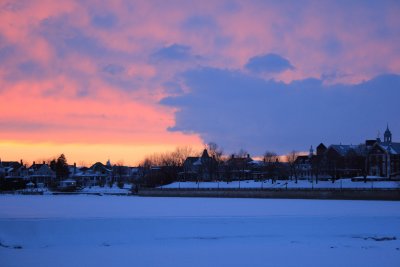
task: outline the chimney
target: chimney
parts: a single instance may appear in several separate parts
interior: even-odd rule
[[[45,161],[43,161],[43,165],[46,164]]]
[[[250,159],[250,154],[247,154],[247,158]]]
[[[23,160],[21,158],[20,163],[20,165],[23,165]]]

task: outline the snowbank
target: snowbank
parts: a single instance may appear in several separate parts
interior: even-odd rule
[[[111,187],[110,187],[107,185],[103,187],[98,186],[86,187],[79,191],[79,192],[84,193],[89,193],[108,194],[126,194],[130,193],[131,185],[124,185],[124,187],[122,188],[116,187],[118,186],[114,185]]]
[[[262,182],[263,181],[246,180],[242,181],[222,182],[175,182],[168,185],[162,186],[162,188],[287,188],[334,188],[400,188],[400,181],[368,181],[365,183],[362,181],[353,182],[351,179],[340,179],[333,183],[330,181],[320,181],[317,183],[307,180],[298,180],[297,184],[294,180],[285,181],[279,180],[274,183],[270,180]]]

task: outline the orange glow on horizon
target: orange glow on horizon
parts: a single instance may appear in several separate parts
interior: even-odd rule
[[[169,152],[174,150],[180,146],[189,146],[198,151],[202,148],[201,142],[184,144],[165,144],[161,143],[147,144],[85,144],[73,143],[69,144],[51,143],[24,143],[16,141],[0,141],[0,159],[3,161],[19,161],[21,160],[29,166],[34,161],[39,162],[46,161],[50,159],[56,158],[62,153],[66,156],[68,164],[76,163],[79,166],[90,166],[96,162],[100,162],[105,163],[109,158],[112,164],[121,163],[131,166],[136,166],[147,156],[156,153]]]

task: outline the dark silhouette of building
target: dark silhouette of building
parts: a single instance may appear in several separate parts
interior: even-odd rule
[[[217,162],[214,158],[209,156],[207,149],[204,149],[202,155],[199,157],[187,157],[183,165],[183,171],[179,175],[181,180],[204,181],[210,181],[217,178]]]
[[[384,133],[384,141],[382,142],[379,137],[375,142],[370,148],[368,152],[367,169],[369,175],[374,176],[378,176],[385,177],[389,178],[400,177],[400,143],[392,142],[392,134],[387,125],[387,129]]]

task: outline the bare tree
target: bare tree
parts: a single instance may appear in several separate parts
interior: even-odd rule
[[[286,160],[289,166],[292,178],[294,175],[295,179],[295,183],[299,182],[298,181],[296,166],[296,160],[299,155],[300,154],[296,151],[294,150],[292,151],[286,155]]]
[[[170,155],[170,157],[172,157],[177,166],[183,166],[184,163],[187,157],[191,156],[194,154],[196,154],[196,152],[192,147],[188,146],[183,146],[181,147],[177,147],[174,152],[173,151]]]
[[[266,151],[264,154],[263,158],[265,174],[268,180],[270,177],[273,184],[275,180],[275,176],[277,172],[277,162],[279,161],[279,157],[277,154],[277,153],[270,151]]]
[[[113,184],[116,180],[118,188],[119,187],[122,188],[124,184],[123,177],[125,174],[126,176],[126,169],[123,163],[123,161],[118,161],[113,167],[112,179],[110,183],[110,187],[112,187]]]
[[[187,157],[192,155],[197,152],[193,150],[193,148],[188,146],[184,147],[177,147],[174,151],[170,152],[160,153],[156,153],[145,157],[143,161],[138,165],[144,168],[145,176],[152,180],[151,183],[153,185],[169,183],[177,180],[179,172],[181,171],[185,161]],[[152,170],[153,169],[150,167],[160,167]]]
[[[235,152],[235,156],[239,158],[243,158],[247,157],[248,153],[245,149],[241,148],[236,154]]]
[[[211,142],[207,144],[207,148],[208,152],[212,159],[209,161],[208,168],[212,179],[216,179],[218,180],[221,178],[220,167],[224,160],[223,157],[223,150],[216,143],[212,142]]]
[[[266,151],[263,156],[263,161],[267,163],[274,163],[278,161],[279,159],[279,155],[278,157],[277,153],[270,151]]]
[[[212,142],[211,142],[207,144],[207,149],[210,156],[214,158],[217,162],[221,162],[222,160],[223,151],[216,143]]]
[[[146,156],[139,165],[143,167],[160,166],[177,166],[181,167],[186,159],[188,157],[192,155],[197,153],[192,147],[188,146],[183,146],[181,147],[177,147],[174,151],[170,152],[160,153],[155,153],[151,155]]]
[[[319,181],[319,177],[321,169],[322,161],[322,157],[319,155],[314,155],[311,159],[311,179],[313,174],[314,174],[315,178],[316,185]]]

